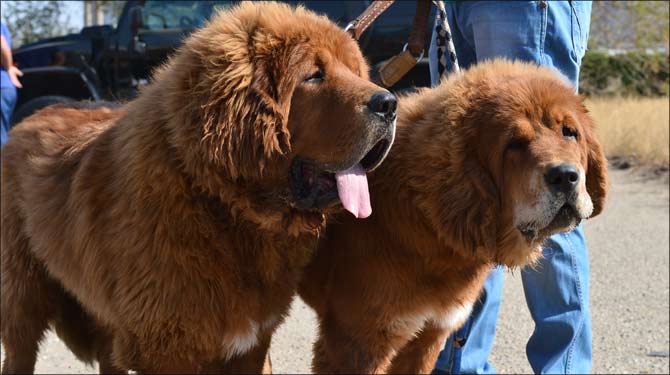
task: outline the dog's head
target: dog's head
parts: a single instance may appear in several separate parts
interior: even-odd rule
[[[220,13],[204,28],[194,32],[160,76],[174,75],[171,86],[163,87],[176,115],[170,120],[172,139],[182,154],[187,171],[214,193],[218,178],[233,183],[268,204],[266,210],[279,203],[300,211],[321,212],[341,199],[348,210],[365,217],[369,206],[365,173],[381,163],[392,144],[394,136],[396,100],[392,94],[368,81],[368,67],[355,41],[334,23],[307,10],[276,3],[253,3],[249,2]]]
[[[580,97],[556,72],[530,64],[495,61],[481,64],[446,82],[438,90],[449,90],[448,98],[444,104],[450,125],[442,133],[444,150],[449,164],[442,173],[449,180],[437,185],[450,187],[442,197],[444,204],[434,208],[427,207],[433,220],[438,220],[445,237],[462,248],[508,266],[527,264],[539,255],[543,241],[553,234],[574,229],[582,220],[599,214],[603,208],[607,190],[606,162],[601,148],[593,132],[592,122]]]

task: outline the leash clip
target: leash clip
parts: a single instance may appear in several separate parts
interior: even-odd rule
[[[425,49],[422,49],[421,53],[420,54],[416,59],[417,64],[423,57],[424,55]],[[402,49],[402,52],[406,51],[408,47],[408,43],[405,43]]]

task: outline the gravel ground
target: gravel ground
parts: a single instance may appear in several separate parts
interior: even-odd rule
[[[591,259],[591,304],[593,331],[594,373],[670,373],[670,360],[667,355],[670,348],[669,337],[669,206],[668,177],[667,172],[653,179],[638,170],[611,170],[612,183],[610,199],[603,214],[584,225]],[[525,343],[534,328],[525,304],[520,275],[516,273],[506,273],[498,330],[491,360],[499,373],[530,373],[531,369],[525,358]],[[309,373],[310,351],[316,326],[313,312],[297,298],[290,316],[274,337],[272,355],[275,373]],[[55,335],[49,334],[42,346],[36,371],[40,373],[91,373],[97,370],[77,362]],[[658,352],[666,354],[660,357],[652,356]]]

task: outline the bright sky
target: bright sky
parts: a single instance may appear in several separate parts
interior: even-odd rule
[[[60,1],[65,5],[64,13],[68,19],[68,24],[72,27],[78,32],[83,26],[84,22],[83,17],[84,1]],[[1,9],[0,10],[3,15],[4,20],[6,7],[4,6],[9,2],[4,0],[0,2]]]
[[[69,16],[69,23],[71,27],[75,28],[75,30],[79,30],[83,27],[84,23],[83,8],[84,10],[84,1],[66,1],[66,12]]]

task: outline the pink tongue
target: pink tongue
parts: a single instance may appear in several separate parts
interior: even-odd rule
[[[337,172],[336,175],[337,188],[339,197],[345,209],[358,218],[367,218],[372,212],[369,195],[367,179],[364,168],[359,164],[356,165],[344,171]]]

